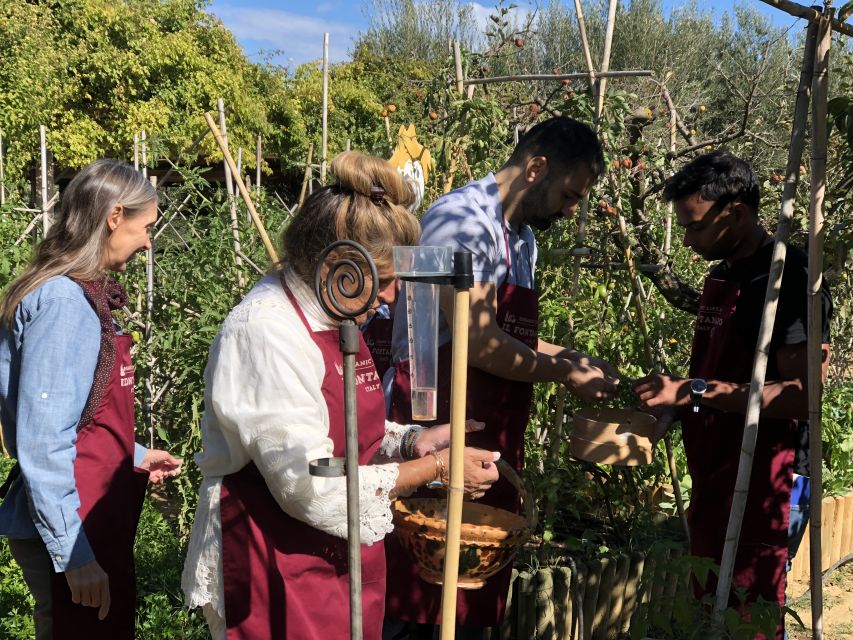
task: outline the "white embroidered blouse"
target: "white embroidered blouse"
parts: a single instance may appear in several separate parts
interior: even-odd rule
[[[192,608],[209,604],[224,619],[219,501],[221,479],[254,461],[283,512],[341,539],[347,536],[345,479],[316,477],[308,475],[308,460],[333,456],[327,405],[320,389],[326,371],[322,355],[282,288],[277,272],[262,278],[226,318],[211,348],[205,374],[205,413],[201,423],[203,450],[195,459],[204,477],[182,578],[187,605]],[[389,497],[398,477],[398,463],[362,465],[359,470],[361,541],[371,545],[393,530]],[[289,270],[285,270],[285,279],[313,331],[335,327],[321,309],[312,291]],[[379,452],[384,459],[399,459],[399,444],[407,426],[386,421],[386,435]]]

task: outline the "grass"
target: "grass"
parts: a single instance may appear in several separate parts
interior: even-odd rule
[[[137,576],[137,640],[196,640],[209,638],[201,610],[189,611],[184,607],[180,584],[185,549],[172,528],[150,501],[146,500],[138,532],[135,551]],[[31,615],[33,604],[19,568],[12,558],[4,539],[0,543],[0,638],[11,640],[27,640],[35,636]]]

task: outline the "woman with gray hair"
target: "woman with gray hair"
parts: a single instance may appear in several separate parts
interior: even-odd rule
[[[149,230],[157,219],[157,196],[153,187],[131,166],[111,160],[100,160],[82,169],[63,193],[61,214],[23,273],[9,285],[0,301],[0,415],[5,443],[17,463],[0,490],[0,536],[5,536],[35,600],[36,640],[85,637],[121,640],[135,637],[135,581],[133,565],[133,544],[146,485],[178,474],[182,462],[165,452],[134,444],[134,369],[130,358],[131,336],[122,332],[111,312],[127,303],[126,292],[106,271],[124,271],[135,252],[150,248]]]

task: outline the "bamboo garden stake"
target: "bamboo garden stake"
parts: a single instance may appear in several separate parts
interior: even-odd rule
[[[227,161],[223,160],[226,189],[228,198],[232,237],[235,256],[235,264],[237,268],[237,288],[242,292],[244,286],[242,253],[239,228],[239,224],[233,177],[240,174],[239,164],[233,172]],[[219,124],[222,135],[223,144],[228,148],[227,127],[226,122],[224,101],[221,97],[216,100],[219,119]]]
[[[219,121],[219,126],[225,146],[230,149],[228,138],[227,126],[225,114],[224,100],[221,97],[217,99],[217,109]],[[233,178],[231,169],[226,161],[223,161],[223,168],[225,177],[226,189],[230,199],[235,195]]]
[[[668,258],[671,250],[672,228],[672,221],[674,209],[672,202],[668,203],[665,215],[665,233],[663,249],[664,255]],[[676,150],[677,132],[677,115],[674,109],[670,111],[670,152],[674,155]]]
[[[304,174],[297,206],[301,207],[305,200],[312,174],[313,147],[314,148],[313,143],[309,143]]]
[[[613,37],[618,0],[610,0],[608,14],[603,54],[595,90],[596,98],[596,124],[597,126],[603,112],[606,91],[607,77],[606,75],[609,70]]]
[[[5,204],[5,188],[4,163],[3,136],[2,129],[0,129],[0,205]]]
[[[322,84],[322,127],[321,150],[321,159],[320,176],[321,184],[326,185],[327,162],[328,118],[329,77],[328,60],[329,33],[325,32],[323,42]]]
[[[821,291],[823,252],[825,235],[823,208],[826,185],[828,99],[828,71],[832,32],[831,25],[832,9],[819,21],[812,92],[811,179],[811,194],[808,250],[809,280],[808,290],[809,312],[807,348],[810,476],[811,487],[809,532],[810,538],[812,640],[823,640],[823,602],[821,548],[822,521],[822,352]]]
[[[141,135],[141,143],[142,165],[142,171],[143,177],[148,178],[148,170],[147,147],[147,134],[145,130],[142,130]]]
[[[464,485],[464,460],[469,316],[470,312],[470,294],[468,289],[456,289],[454,302],[451,385],[451,414],[450,474],[448,490],[446,539],[442,593],[441,625],[440,640],[451,640],[455,639],[457,595]]]
[[[811,81],[814,67],[817,27],[811,22],[808,27],[801,75],[797,95],[785,181],[762,317],[756,348],[748,399],[738,472],[730,515],[727,528],[714,606],[714,615],[718,623],[722,624],[722,615],[728,606],[737,548],[744,515],[757,436],[758,424],[766,372],[770,340],[774,325],[782,274],[793,215],[796,188],[799,180],[799,169],[803,151]]]
[[[454,66],[456,90],[461,96],[464,92],[464,80],[460,45],[458,41],[453,41],[453,46]]]
[[[252,219],[261,237],[262,241],[273,264],[277,263],[279,259],[278,255],[265,229],[243,180],[236,171],[236,167],[233,159],[225,143],[217,126],[209,112],[205,112],[204,117],[209,128],[221,150],[230,168]]]
[[[259,134],[256,139],[256,164],[255,185],[257,197],[260,197],[261,183],[261,175],[263,159],[262,154],[262,139]]]
[[[646,368],[653,368],[658,364],[653,356],[651,341],[643,305],[642,287],[634,260],[621,203],[617,201],[616,205],[618,230],[625,244],[625,261],[632,287],[633,297],[637,319],[637,323],[640,327],[643,340],[645,362]],[[689,548],[691,539],[691,535],[684,505],[671,436],[668,432],[663,438],[678,516],[682,523]],[[621,188],[617,188],[616,192],[621,192]]]
[[[154,242],[153,237],[150,242],[150,246],[146,253],[146,310],[145,337],[148,354],[149,375],[146,377],[144,385],[145,391],[145,399],[143,407],[144,420],[149,434],[149,447],[154,448],[153,398],[155,393],[153,382],[153,372],[155,363],[152,346],[153,338],[152,334],[154,306],[154,275],[155,267]],[[150,182],[155,191],[157,187],[157,176],[151,176]]]
[[[48,187],[47,183],[48,177],[46,137],[46,127],[41,124],[39,128],[40,140],[41,172],[41,192],[43,237],[47,236],[50,226],[51,221],[48,212]]]

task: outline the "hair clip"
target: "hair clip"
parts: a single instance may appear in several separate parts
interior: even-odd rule
[[[384,197],[385,195],[385,190],[379,186],[373,185],[370,189],[370,199],[374,204],[379,205],[385,203]]]

